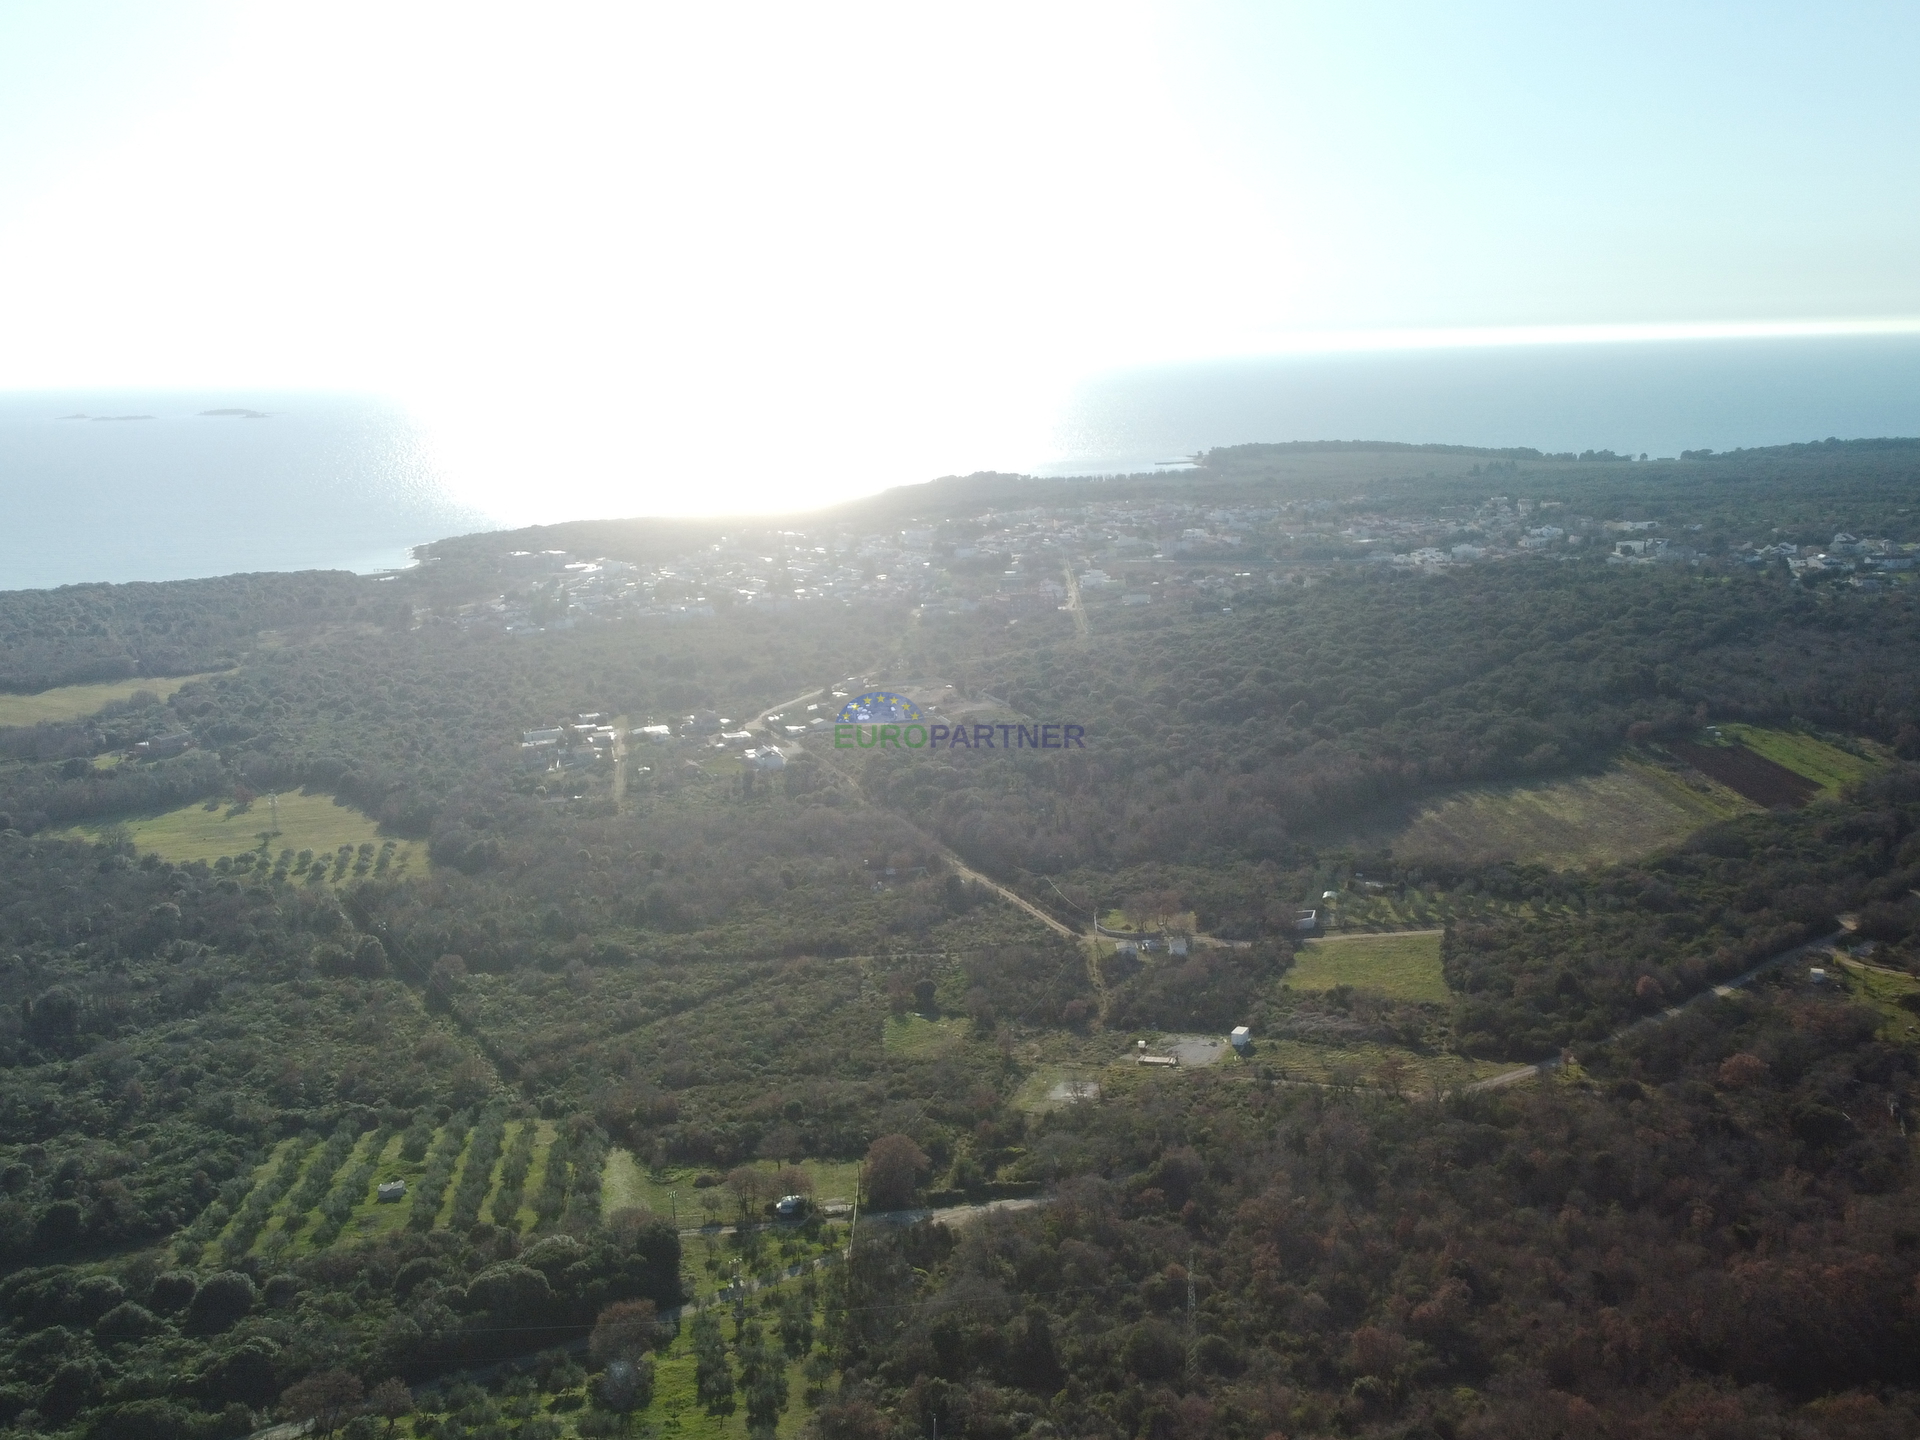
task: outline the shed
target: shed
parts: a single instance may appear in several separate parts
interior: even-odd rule
[[[1317,910],[1308,909],[1297,912],[1294,924],[1295,931],[1302,933],[1310,933],[1317,928],[1318,920]]]
[[[407,1195],[406,1181],[397,1179],[380,1183],[376,1188],[376,1201],[382,1203],[397,1203]]]
[[[1233,1029],[1230,1033],[1229,1039],[1235,1050],[1243,1053],[1251,1048],[1252,1043],[1250,1030],[1248,1026],[1243,1025]]]

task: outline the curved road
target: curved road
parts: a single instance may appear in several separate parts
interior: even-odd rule
[[[1792,959],[1824,951],[1851,932],[1852,924],[1843,924],[1842,928],[1826,936],[1805,943],[1764,961],[1741,975],[1700,992],[1686,1001],[1631,1023],[1596,1044],[1614,1044],[1652,1027],[1663,1024],[1681,1015],[1689,1008],[1711,998],[1723,998],[1768,971]],[[1550,1073],[1564,1065],[1560,1056],[1536,1064],[1518,1068],[1462,1087],[1468,1092],[1499,1089]]]

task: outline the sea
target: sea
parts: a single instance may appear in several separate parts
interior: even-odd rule
[[[656,439],[641,426],[602,428],[603,470],[616,475],[631,454],[633,482],[568,486],[530,475],[521,490],[540,499],[535,510],[503,500],[501,490],[472,483],[448,457],[471,452],[399,400],[352,394],[121,391],[0,394],[0,589],[206,576],[245,571],[334,568],[368,573],[409,564],[416,544],[514,523],[688,511],[684,480],[649,481],[640,463]],[[951,473],[992,470],[1049,475],[1139,473],[1214,446],[1287,440],[1368,439],[1674,456],[1684,449],[1723,450],[1835,437],[1920,436],[1920,336],[1880,336],[1546,346],[1248,358],[1127,369],[1093,376],[1064,391],[1049,424],[1019,452],[984,424],[972,439],[965,416],[948,425],[940,460]],[[889,469],[887,456],[825,457],[797,444],[784,497],[823,504],[934,476]],[[530,416],[526,424],[549,427],[554,453],[579,453],[578,419],[563,412]],[[848,434],[860,431],[857,397],[844,418]],[[754,422],[750,398],[742,401],[741,426]]]

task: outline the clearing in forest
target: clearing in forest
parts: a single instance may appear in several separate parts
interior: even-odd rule
[[[28,725],[48,721],[65,721],[93,715],[109,703],[127,700],[140,691],[150,692],[163,701],[190,682],[210,678],[209,673],[171,678],[139,678],[108,682],[65,686],[30,694],[0,694],[0,726]]]
[[[1335,1046],[1288,1039],[1256,1041],[1255,1059],[1282,1080],[1339,1086],[1357,1086],[1417,1094],[1435,1087],[1446,1091],[1511,1070],[1513,1065],[1503,1062],[1471,1059],[1453,1054],[1418,1055],[1398,1047],[1378,1044]]]
[[[1474,786],[1429,798],[1374,822],[1353,838],[1388,845],[1401,865],[1441,862],[1466,865],[1521,860],[1560,869],[1619,863],[1677,843],[1695,831],[1752,809],[1748,801],[1720,785],[1694,782],[1642,760],[1628,758],[1599,775],[1574,777],[1541,784],[1504,783]]]
[[[1847,785],[1866,777],[1880,767],[1874,762],[1804,733],[1735,724],[1720,726],[1723,734],[1745,746],[1750,750],[1812,782],[1828,795],[1834,795]]]
[[[936,1059],[955,1053],[964,1045],[969,1022],[956,1017],[933,1019],[917,1014],[889,1016],[883,1024],[883,1049],[887,1055],[918,1059]]]
[[[604,1215],[625,1207],[647,1208],[660,1218],[675,1219],[684,1230],[710,1223],[731,1223],[738,1210],[732,1191],[719,1184],[695,1185],[701,1175],[718,1176],[722,1171],[676,1165],[653,1175],[628,1151],[616,1147],[609,1152],[603,1178],[602,1205]],[[815,1202],[852,1201],[859,1189],[861,1162],[811,1159],[794,1162],[811,1177]],[[755,1161],[749,1168],[764,1172],[770,1182],[782,1167],[770,1161]]]
[[[1296,990],[1321,991],[1343,985],[1376,991],[1395,999],[1424,1003],[1446,1003],[1451,997],[1441,968],[1440,930],[1369,935],[1343,935],[1307,941],[1298,951],[1284,982]]]
[[[272,806],[263,795],[242,810],[229,801],[199,802],[157,815],[124,819],[89,821],[64,832],[67,837],[96,840],[109,831],[123,827],[137,848],[180,863],[259,852],[264,841],[267,853],[313,851],[314,862],[327,862],[327,878],[336,882],[378,869],[383,876],[397,877],[426,870],[425,850],[412,841],[385,841],[370,817],[325,795],[290,792],[278,795]],[[389,842],[394,846],[383,866],[379,854]],[[350,853],[342,865],[338,851],[344,846]],[[364,871],[359,863],[363,856],[369,861]]]

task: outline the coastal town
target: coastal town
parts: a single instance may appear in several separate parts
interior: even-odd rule
[[[1411,515],[1370,507],[1366,497],[1225,508],[1160,499],[978,512],[863,533],[832,527],[741,532],[656,563],[521,549],[501,556],[501,593],[424,619],[531,634],[603,619],[699,619],[730,609],[881,602],[909,605],[921,618],[989,612],[1011,622],[1052,611],[1175,604],[1230,610],[1236,599],[1356,566],[1429,573],[1503,562],[1783,566],[1804,583],[1838,583],[1866,591],[1913,583],[1916,546],[1841,531],[1823,545],[1703,534],[1702,523],[1574,514],[1565,502],[1494,495],[1476,504]]]

